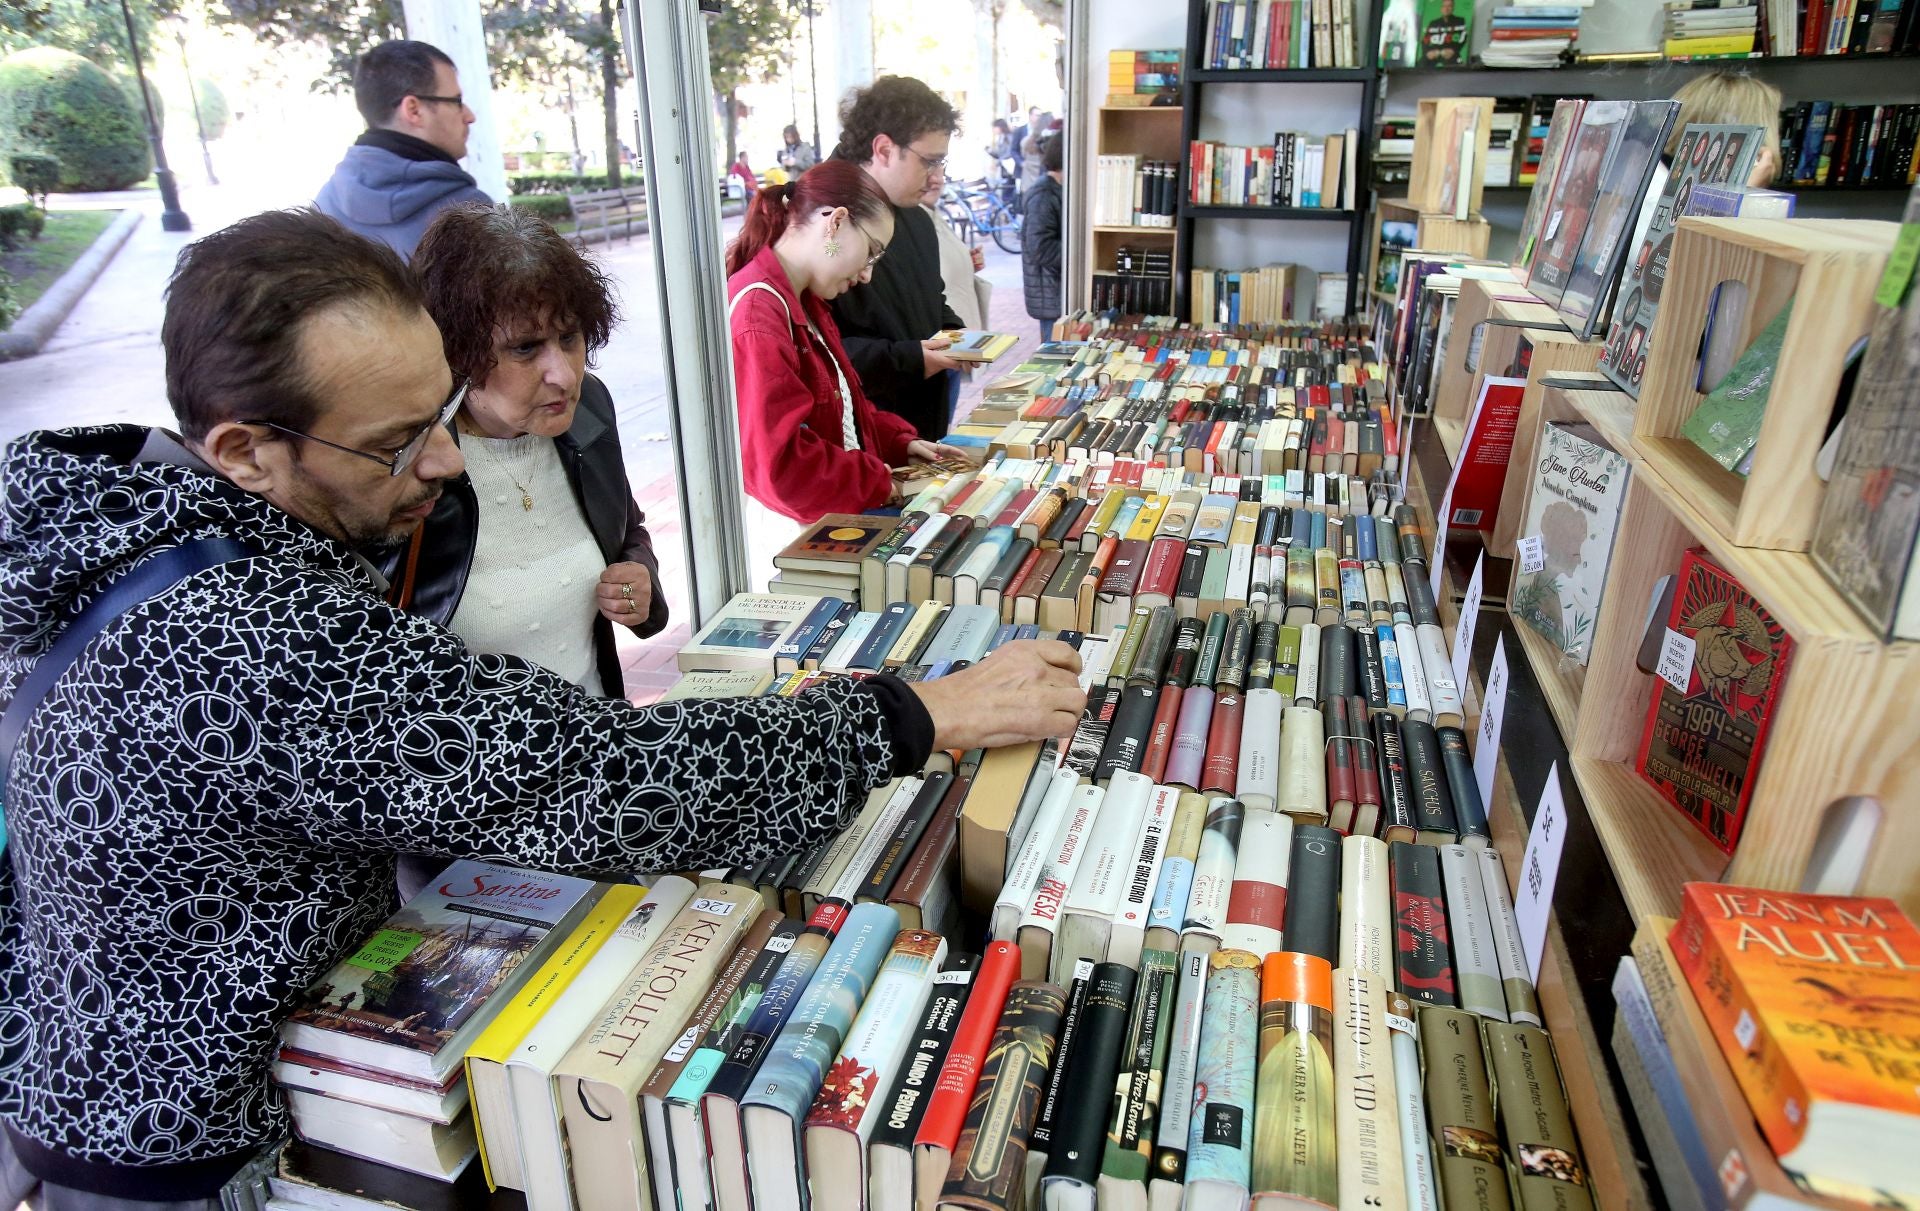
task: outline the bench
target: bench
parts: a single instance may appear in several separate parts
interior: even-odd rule
[[[635,220],[644,222],[648,215],[646,191],[643,183],[629,186],[581,193],[568,193],[566,197],[577,226],[576,234],[584,238],[590,230],[600,230],[602,241],[611,241],[616,224],[620,227],[623,238],[630,238]]]

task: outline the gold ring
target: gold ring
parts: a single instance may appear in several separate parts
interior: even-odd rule
[[[624,597],[630,602],[633,597],[633,592],[631,583],[626,583],[621,586]]]

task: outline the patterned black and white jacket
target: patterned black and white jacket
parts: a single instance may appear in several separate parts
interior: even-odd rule
[[[277,1028],[295,997],[392,910],[395,851],[464,856],[578,873],[739,865],[805,845],[844,824],[865,791],[925,761],[932,723],[906,686],[887,678],[823,687],[800,698],[673,702],[644,710],[592,696],[517,658],[471,655],[452,632],[386,605],[366,562],[348,548],[208,471],[177,445],[143,428],[114,427],[28,434],[9,445],[0,476],[0,702],[82,606],[146,555],[200,536],[232,536],[262,554],[196,574],[108,628],[55,687],[22,735],[4,809],[11,842],[0,868],[0,1115],[23,1162],[45,1180],[98,1193],[156,1200],[205,1197],[286,1124],[269,1076]]]

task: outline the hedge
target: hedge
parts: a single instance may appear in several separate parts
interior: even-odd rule
[[[604,173],[574,174],[570,173],[522,173],[508,176],[509,191],[516,196],[589,192],[609,189],[608,176]],[[622,187],[638,187],[643,183],[635,172],[627,171],[622,174]]]
[[[47,214],[32,202],[0,206],[0,248],[14,249],[19,247],[22,241],[21,237],[38,238],[44,230]]]
[[[515,209],[528,211],[552,223],[569,220],[573,217],[569,203],[565,196],[557,194],[532,194],[513,197],[509,204]]]
[[[122,189],[137,184],[149,175],[153,167],[142,115],[136,113],[122,86],[103,69],[72,53],[43,47],[24,50],[0,61],[0,165],[8,165],[13,154],[36,153],[56,157],[60,167],[58,190],[67,192]]]
[[[31,196],[44,202],[46,196],[58,187],[60,166],[56,157],[23,151],[10,157],[9,164],[11,180]]]
[[[223,136],[231,122],[232,108],[222,89],[213,80],[198,76],[194,82],[201,123],[204,127],[205,138],[210,141],[217,140]]]

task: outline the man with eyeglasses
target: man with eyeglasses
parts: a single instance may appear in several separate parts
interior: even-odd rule
[[[846,350],[872,403],[911,422],[922,440],[940,442],[950,428],[949,383],[960,364],[943,352],[947,343],[936,334],[965,326],[947,303],[935,220],[918,204],[931,179],[945,164],[951,137],[960,125],[956,109],[921,81],[888,75],[852,95],[841,111],[843,129],[831,157],[857,163],[882,187],[893,207],[895,230],[885,258],[874,267],[871,282],[851,288],[830,304]]]
[[[176,434],[124,425],[28,434],[9,445],[0,473],[0,697],[6,852],[0,856],[0,1206],[12,1207],[39,1181],[52,1208],[135,1211],[217,1208],[216,1191],[287,1123],[270,1078],[277,1029],[302,991],[393,911],[396,852],[469,857],[574,873],[712,869],[798,852],[844,826],[871,789],[923,765],[934,748],[966,750],[1070,734],[1084,705],[1073,648],[1058,641],[1009,644],[964,672],[914,686],[885,675],[825,682],[796,697],[676,701],[645,709],[597,696],[518,656],[472,653],[455,633],[392,606],[360,549],[403,541],[464,463],[445,425],[460,396],[418,283],[395,254],[312,211],[274,212],[247,218],[186,248],[170,283],[162,335]],[[213,538],[232,545],[144,597],[124,587]],[[100,602],[127,604],[86,638]]]
[[[467,151],[468,130],[476,116],[464,103],[456,66],[446,54],[424,41],[398,40],[377,45],[360,58],[354,77],[355,103],[368,125],[315,198],[317,208],[358,233],[381,241],[408,258],[438,211],[460,202],[492,202],[458,163]]]

